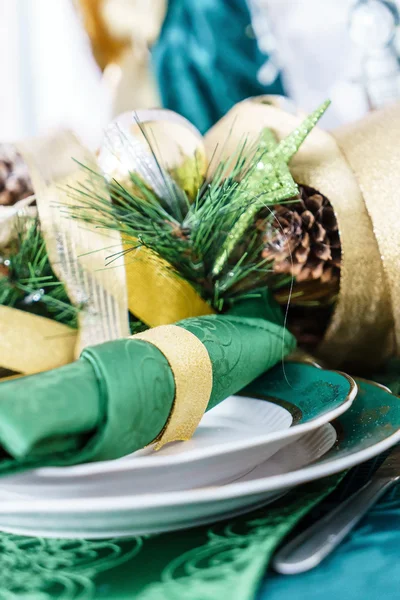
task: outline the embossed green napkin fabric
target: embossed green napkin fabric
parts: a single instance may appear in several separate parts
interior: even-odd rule
[[[118,458],[143,447],[154,440],[165,425],[173,403],[175,392],[174,378],[167,359],[154,345],[138,339],[129,338],[105,343],[85,350],[78,361],[55,370],[23,378],[0,383],[0,473],[47,465],[63,465]],[[195,335],[206,347],[212,364],[213,386],[208,408],[212,407],[239,390],[280,361],[295,345],[294,339],[283,327],[261,318],[244,317],[237,315],[215,315],[188,319],[176,324]]]

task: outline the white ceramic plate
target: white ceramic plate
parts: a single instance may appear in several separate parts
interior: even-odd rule
[[[171,501],[171,493],[138,496],[145,500],[136,504],[137,496],[83,499],[77,500],[39,500],[25,497],[22,501],[18,496],[4,490],[0,490],[0,526],[2,530],[24,535],[47,537],[93,538],[118,537],[156,533],[196,526],[238,515],[266,504],[282,495],[282,490],[256,496],[226,498],[222,503],[203,503],[198,506],[191,502],[187,505],[178,501],[177,505],[168,503],[162,507],[158,502],[154,505],[152,500],[166,498]],[[330,449],[336,442],[336,431],[329,423],[320,428],[307,434],[297,441],[285,447],[268,460],[243,477],[239,477],[234,485],[245,485],[256,477],[276,477],[294,468],[299,468],[316,460]],[[16,511],[1,510],[5,505],[17,507]],[[203,488],[200,492],[222,488]],[[185,492],[179,492],[176,497],[180,494],[183,500]]]
[[[221,485],[248,472],[269,458],[286,445],[335,418],[350,407],[356,394],[355,383],[345,375],[317,369],[310,365],[287,364],[284,371],[278,367],[257,383],[253,393],[262,392],[263,400],[240,396],[233,396],[205,414],[192,440],[188,442],[171,444],[156,452],[150,447],[118,460],[58,468],[46,468],[2,478],[0,489],[37,498],[78,498],[137,494],[186,490],[213,485]],[[300,385],[296,384],[300,368],[302,374]]]
[[[285,434],[292,424],[293,418],[288,410],[271,402],[239,397],[231,397],[209,412],[205,414],[193,438],[189,442],[169,444],[157,452],[149,447],[118,460],[85,464],[72,467],[44,468],[8,477],[1,480],[1,489],[35,497],[72,498],[94,496],[121,496],[125,494],[191,489],[208,485],[222,484],[247,472],[271,456],[287,443]],[[251,442],[255,437],[264,441],[252,446]]]
[[[236,482],[220,486],[183,491],[102,498],[72,499],[40,499],[3,497],[0,503],[0,529],[20,534],[54,537],[79,537],[96,538],[120,536],[128,536],[166,531],[194,526],[223,519],[266,503],[277,496],[297,485],[333,474],[357,465],[381,453],[400,441],[400,400],[385,388],[360,380],[357,399],[346,413],[342,414],[334,424],[339,436],[336,443],[327,454],[323,455],[324,447],[330,447],[334,439],[330,426],[325,426],[281,450],[276,456]],[[320,451],[319,457],[314,464],[307,466],[300,464],[303,459],[299,449],[306,443]],[[277,467],[276,460],[282,461],[283,470]],[[286,455],[286,463],[281,457]]]

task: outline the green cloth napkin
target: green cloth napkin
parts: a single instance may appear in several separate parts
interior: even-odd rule
[[[129,338],[105,343],[85,350],[78,361],[55,370],[23,378],[0,383],[0,473],[47,465],[65,465],[98,460],[114,459],[135,451],[152,442],[163,428],[173,405],[175,386],[172,371],[164,355],[153,345],[141,340]],[[208,410],[244,387],[283,358],[295,345],[294,338],[281,326],[261,318],[244,317],[237,315],[215,315],[188,319],[176,324],[192,333],[205,345],[212,363],[213,385]]]

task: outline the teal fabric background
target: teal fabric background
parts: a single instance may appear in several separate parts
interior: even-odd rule
[[[268,58],[259,52],[255,38],[251,36],[250,15],[245,0],[169,0],[168,12],[161,35],[153,50],[153,61],[164,107],[174,110],[186,117],[204,132],[230,109],[237,102],[247,97],[266,93],[283,94],[282,82],[279,77],[270,88],[262,85],[257,81],[257,71]]]
[[[302,600],[306,598],[310,600],[359,600],[376,600],[380,598],[387,600],[398,600],[400,596],[400,484],[387,493],[332,555],[325,560],[320,567],[302,575],[288,577],[277,575],[269,571],[256,600]],[[326,509],[333,508],[337,502],[342,501],[364,484],[379,466],[387,453],[357,467],[350,472],[336,492],[330,498],[330,504],[326,504]],[[400,361],[396,359],[387,364],[385,371],[371,378],[389,387],[395,395],[399,395],[400,389],[399,371]],[[308,523],[312,522],[322,514],[318,508],[308,517]]]
[[[398,600],[400,596],[400,485],[397,485],[374,507],[351,534],[327,560],[318,568],[298,576],[280,576],[269,571],[256,600],[337,600],[376,600],[380,598],[387,600]],[[346,478],[340,488],[330,499],[330,508],[360,487],[381,461],[381,457],[352,471]],[[318,507],[307,521],[312,522],[321,515]]]

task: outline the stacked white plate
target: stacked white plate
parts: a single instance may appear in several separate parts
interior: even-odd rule
[[[1,479],[0,490],[0,529],[26,535],[98,538],[156,533],[204,524],[245,512],[271,501],[297,484],[335,472],[368,458],[396,441],[394,435],[382,434],[378,441],[345,444],[341,451],[336,427],[329,423],[350,408],[357,393],[356,386],[350,386],[350,392],[333,408],[325,407],[321,413],[297,423],[293,420],[293,411],[272,401],[239,396],[231,397],[205,415],[192,440],[188,442],[171,444],[156,453],[151,446],[119,460],[68,467],[39,469]]]

